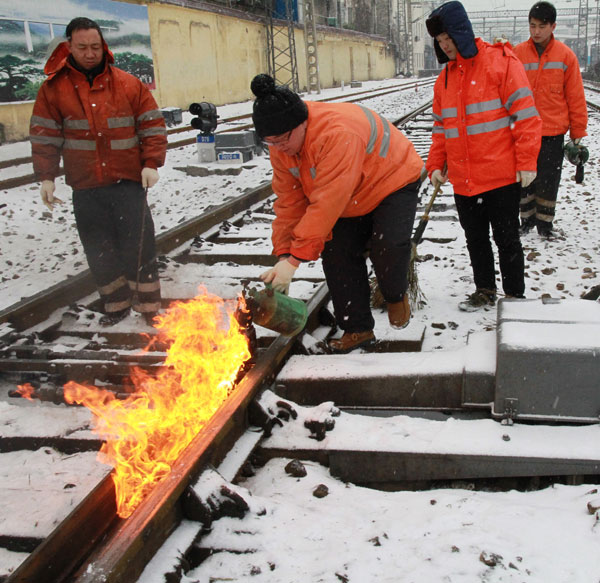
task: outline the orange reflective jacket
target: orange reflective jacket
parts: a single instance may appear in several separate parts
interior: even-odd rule
[[[572,50],[553,36],[540,57],[532,39],[515,46],[514,52],[523,64],[533,91],[535,103],[543,122],[542,136],[550,136],[566,134],[569,129],[571,139],[586,137],[587,117],[587,108],[578,59]]]
[[[58,174],[60,158],[62,153],[67,184],[76,190],[112,184],[124,179],[140,182],[142,167],[158,168],[164,164],[167,142],[164,118],[149,90],[135,77],[111,65],[113,57],[105,44],[106,65],[104,71],[95,77],[91,88],[84,74],[70,65],[67,59],[69,54],[67,42],[63,42],[56,47],[44,70],[49,76],[38,92],[30,125],[30,134],[34,171],[38,180],[53,180]]]
[[[465,60],[459,53],[440,74],[434,87],[432,143],[427,161],[428,174],[447,165],[448,177],[458,195],[472,196],[516,182],[516,171],[536,171],[541,139],[541,120],[535,107],[531,90],[523,67],[508,45],[502,44],[491,45],[477,38],[478,55]]]
[[[340,217],[354,217],[369,214],[387,195],[420,178],[423,162],[408,139],[387,120],[369,109],[355,104],[328,104],[307,101],[308,117],[305,139],[301,150],[297,156],[289,156],[274,148],[269,149],[273,170],[273,189],[277,196],[272,238],[275,255],[290,254],[302,260],[313,260],[319,257],[326,241],[330,239],[333,226]]]

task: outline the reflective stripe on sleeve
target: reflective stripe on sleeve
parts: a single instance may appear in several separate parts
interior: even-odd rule
[[[511,115],[510,118],[513,122],[537,116],[539,115],[537,110],[534,105],[530,107],[520,110]]]
[[[162,127],[151,127],[153,128],[149,128],[137,131],[137,135],[140,137],[145,137],[155,135],[167,135],[166,129]]]
[[[532,93],[530,89],[526,87],[523,87],[514,92],[509,97],[504,105],[506,110],[510,110],[510,109],[515,101],[524,97],[532,95]]]
[[[445,138],[458,138],[459,136],[459,132],[457,128],[446,128],[442,131],[444,131]]]
[[[140,122],[149,120],[153,120],[158,118],[162,118],[164,119],[161,111],[159,110],[150,110],[148,111],[143,113],[138,116],[136,121],[139,123]]]
[[[64,140],[62,137],[54,137],[35,135],[30,135],[30,142],[33,143],[45,145],[52,145],[60,148],[63,146]]]
[[[458,116],[457,109],[458,108],[444,108],[446,109],[442,109],[442,118],[453,118]]]
[[[432,129],[432,134],[443,134],[444,132],[444,128],[440,126],[434,126]]]
[[[56,129],[60,131],[61,127],[54,119],[39,117],[41,116],[32,116],[30,122],[31,126],[38,126],[43,127],[49,129]]]

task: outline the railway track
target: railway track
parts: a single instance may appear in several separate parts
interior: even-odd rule
[[[404,331],[378,335],[377,355],[363,354],[357,369],[349,357],[323,354],[318,343],[333,332],[327,308],[328,299],[319,263],[302,265],[290,293],[308,302],[309,316],[306,332],[296,339],[258,330],[255,363],[205,429],[192,440],[167,477],[153,489],[127,520],[116,516],[114,484],[107,472],[90,493],[70,498],[74,511],[55,517],[61,523],[35,537],[27,535],[0,538],[5,548],[27,555],[6,581],[134,582],[170,535],[196,524],[183,560],[163,567],[165,574],[182,572],[216,550],[203,546],[201,536],[219,516],[244,514],[246,505],[232,486],[271,459],[285,457],[325,463],[334,475],[351,482],[390,488],[417,482],[469,479],[541,479],[600,474],[599,461],[593,457],[567,460],[530,455],[516,463],[513,456],[481,451],[468,455],[443,455],[355,446],[369,431],[369,424],[380,424],[399,410],[425,416],[456,415],[475,421],[488,419],[492,380],[489,371],[473,371],[477,383],[463,386],[464,369],[433,353],[420,353],[426,327],[414,324]],[[132,364],[153,372],[163,363],[165,346],[155,345],[153,351],[139,352],[147,340],[139,336],[140,321],[131,318],[108,330],[97,327],[91,284],[83,275],[79,281],[65,283],[0,315],[0,323],[12,329],[3,335],[0,365],[2,390],[13,390],[16,384],[32,382],[44,406],[19,399],[17,406],[27,407],[33,413],[41,408],[65,418],[61,434],[27,435],[3,435],[0,439],[3,454],[14,454],[22,449],[51,448],[61,456],[82,456],[80,468],[96,468],[90,456],[100,443],[89,431],[88,416],[78,407],[64,407],[62,386],[69,380],[95,383],[124,398],[130,393],[128,378]],[[166,301],[194,297],[196,282],[205,281],[209,290],[222,297],[236,297],[241,279],[256,280],[263,266],[270,263],[269,223],[272,219],[270,189],[266,186],[158,238]],[[452,197],[442,195],[434,208],[427,245],[442,245],[453,237],[446,228],[453,219]],[[408,119],[402,120],[404,130],[424,157],[427,151],[432,122],[427,103]],[[363,434],[330,445],[327,437],[356,420],[361,413]],[[374,357],[385,358],[390,375],[369,374]],[[66,491],[84,490],[98,472],[81,481]],[[405,365],[417,357],[421,364],[420,373]],[[528,437],[537,444],[542,439],[532,427]],[[380,313],[376,327],[383,330],[386,313]]]
[[[346,101],[351,102],[362,101],[387,95],[394,92],[413,90],[417,87],[425,88],[433,86],[435,79],[427,78],[417,82],[413,81],[400,82],[383,89],[379,88],[360,91],[353,91],[346,97],[342,98],[338,96],[318,99],[318,101]],[[32,158],[28,155],[16,159],[0,160],[0,169],[10,170],[18,175],[0,180],[0,189],[12,188],[36,182],[35,177],[31,169]],[[197,131],[192,129],[188,124],[184,126],[168,128],[167,132],[169,140],[168,149],[178,148],[196,143]],[[214,133],[223,133],[240,131],[253,128],[251,121],[251,113],[246,114],[229,116],[219,120],[220,128]],[[177,138],[181,134],[189,134],[185,137]],[[60,176],[64,173],[61,165]],[[246,119],[250,123],[243,123]]]
[[[15,433],[5,433],[0,439],[2,452],[13,456],[28,449],[49,448],[59,458],[74,456],[91,460],[101,443],[89,431],[89,418],[80,408],[65,408],[63,386],[70,381],[94,383],[109,387],[122,399],[131,391],[127,386],[132,365],[152,371],[164,360],[164,346],[151,351],[139,352],[148,340],[139,335],[140,322],[134,316],[109,330],[98,327],[93,282],[86,271],[0,313],[0,323],[3,327],[0,370],[3,392],[13,395],[16,385],[28,382],[35,387],[34,398],[43,402],[42,419],[49,414],[60,420],[60,429],[54,434],[42,431],[38,435],[20,427]],[[163,263],[161,278],[164,282],[165,304],[197,294],[195,282],[209,281],[211,289],[223,297],[235,297],[241,278],[255,281],[263,266],[273,262],[270,252],[271,186],[266,184],[232,201],[157,237],[157,244]],[[95,538],[90,533],[115,533],[117,542],[122,540],[122,527],[130,528],[134,520],[115,520],[113,483],[105,469],[105,475],[91,493],[82,499],[72,496],[66,503],[81,505],[54,534],[43,524],[37,536],[18,532],[3,537],[5,548],[15,553],[32,552],[8,580],[25,581],[50,573],[58,581],[64,572],[73,573],[78,561],[89,554]],[[192,443],[188,461],[181,461],[180,485],[169,485],[170,504],[175,507],[192,475],[207,463],[216,464],[247,425],[245,410],[252,399],[278,371],[288,354],[299,343],[264,331],[257,339],[261,356],[234,393],[235,399],[211,421],[211,426],[196,446]],[[308,332],[319,328],[319,315],[328,299],[320,264],[300,268],[297,296],[307,301],[309,309]],[[412,115],[423,136],[421,148],[423,155],[431,125],[426,104]],[[88,463],[89,475],[69,487],[69,495],[88,486],[98,475],[97,463]],[[62,557],[58,550],[68,539],[69,544],[68,558]],[[136,560],[137,566],[129,565],[124,581],[143,564]],[[37,406],[19,398],[19,404],[40,413]],[[74,540],[71,533],[82,529],[87,533]],[[145,517],[140,531],[146,532],[150,528]],[[406,116],[397,122],[408,124],[411,116]],[[237,420],[233,433],[231,414]],[[151,544],[145,539],[145,549],[163,541]],[[149,510],[157,505],[149,502]],[[125,563],[133,563],[128,555]]]

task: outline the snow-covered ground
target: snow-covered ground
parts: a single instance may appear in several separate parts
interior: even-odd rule
[[[588,514],[587,503],[600,497],[596,485],[560,486],[537,492],[478,492],[462,489],[385,493],[341,483],[329,476],[326,468],[307,463],[308,477],[292,479],[282,470],[287,460],[274,460],[243,485],[253,494],[250,514],[243,520],[222,519],[209,539],[215,546],[230,545],[237,535],[242,547],[256,549],[251,555],[218,555],[182,580],[186,583],[223,580],[288,583],[297,582],[458,582],[487,581],[597,583],[600,579],[600,533],[598,514]],[[50,214],[39,198],[38,185],[0,191],[0,235],[0,310],[87,268],[74,225],[69,189],[60,178],[56,194],[66,202]],[[533,232],[524,237],[527,297],[577,298],[599,282],[600,219],[596,197],[600,176],[600,118],[592,115],[585,143],[591,152],[583,185],[573,182],[575,168],[565,161],[555,224],[566,236],[547,242]],[[495,328],[496,310],[469,314],[458,311],[457,303],[473,290],[472,276],[462,230],[451,207],[444,221],[432,221],[424,233],[443,235],[449,242],[442,244],[425,239],[418,248],[423,261],[418,264],[419,285],[426,297],[426,305],[413,316],[409,329],[426,329],[423,351],[464,350],[469,334]],[[270,178],[270,166],[267,157],[257,157],[236,176],[190,177],[179,169],[196,162],[195,145],[169,151],[160,182],[149,193],[157,234]],[[431,97],[431,91],[422,89],[369,100],[363,103],[392,120]],[[29,155],[27,143],[0,146],[0,160]],[[251,102],[218,108],[222,117],[251,111]],[[311,496],[317,484],[326,484],[330,495],[321,499]],[[600,426],[585,435],[600,448]],[[440,201],[452,204],[451,186],[444,186]],[[140,582],[154,583],[158,580],[147,570]],[[379,83],[364,83],[364,87],[397,83],[397,79]],[[340,89],[323,91],[322,97],[341,93]],[[440,427],[420,430],[421,436]],[[430,186],[422,197],[430,196]]]

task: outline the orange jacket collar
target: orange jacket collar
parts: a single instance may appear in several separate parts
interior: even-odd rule
[[[67,64],[67,59],[70,53],[69,44],[67,40],[64,40],[56,46],[47,61],[44,68],[44,72],[47,76],[51,76],[55,74]],[[103,46],[106,57],[106,61],[109,65],[114,63],[114,55],[109,49],[104,38],[103,41]]]

